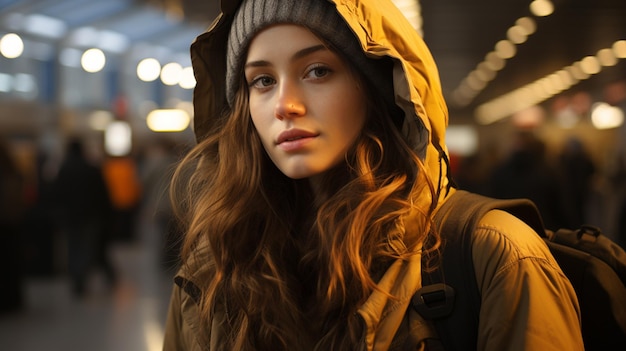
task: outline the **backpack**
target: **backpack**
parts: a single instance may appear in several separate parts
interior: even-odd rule
[[[434,225],[441,230],[442,246],[435,270],[422,272],[423,287],[413,296],[411,306],[424,318],[432,323],[445,350],[461,350],[474,349],[477,344],[478,319],[481,299],[475,276],[471,251],[471,238],[475,228],[484,214],[493,209],[504,210],[521,219],[534,229],[543,239],[575,290],[580,304],[582,334],[586,350],[610,350],[619,345],[626,345],[626,252],[595,227],[585,226],[575,230],[561,229],[555,232],[545,229],[540,214],[533,202],[526,199],[500,200],[457,189],[435,214]]]

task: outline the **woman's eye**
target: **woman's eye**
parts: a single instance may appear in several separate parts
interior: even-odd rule
[[[261,89],[266,88],[274,84],[275,80],[272,78],[268,76],[260,76],[258,77],[253,79],[250,83],[250,87],[260,88]]]
[[[311,68],[307,73],[307,77],[315,79],[318,79],[326,77],[330,72],[329,68],[325,66],[318,66]]]

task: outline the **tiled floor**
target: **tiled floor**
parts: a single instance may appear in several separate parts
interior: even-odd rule
[[[119,281],[116,287],[108,289],[102,276],[95,272],[90,280],[89,294],[80,300],[73,297],[68,279],[62,276],[48,278],[26,279],[24,287],[25,305],[21,312],[0,316],[0,350],[23,351],[156,351],[162,349],[163,328],[171,285],[171,273],[164,272],[161,268],[156,250],[157,242],[147,231],[136,244],[118,244],[110,251],[119,275]]]

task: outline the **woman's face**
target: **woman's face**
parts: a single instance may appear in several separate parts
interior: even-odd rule
[[[249,101],[251,118],[266,151],[276,166],[287,176],[294,179],[306,178],[320,174],[343,161],[346,153],[360,134],[366,119],[366,104],[364,94],[349,66],[335,53],[329,50],[320,39],[304,27],[288,24],[282,24],[269,27],[258,33],[251,42],[245,66],[245,76],[249,89]]]

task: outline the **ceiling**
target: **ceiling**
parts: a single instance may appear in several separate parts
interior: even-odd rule
[[[590,55],[595,55],[600,49],[609,48],[617,40],[626,39],[626,0],[553,0],[555,10],[553,14],[540,18],[532,16],[529,10],[530,0],[478,0],[474,1],[460,0],[421,0],[425,39],[438,63],[444,91],[450,94],[500,40],[506,39],[506,32],[521,16],[529,16],[536,21],[536,32],[528,37],[525,43],[517,45],[517,55],[507,61],[505,65],[467,107],[461,108],[451,103],[451,118],[474,110],[476,106],[542,78]],[[621,59],[616,66],[609,67],[599,74],[572,86],[571,90],[584,89],[598,92],[606,82],[616,79],[626,79],[626,60]]]
[[[450,106],[451,120],[468,118],[477,106],[548,75],[589,55],[595,55],[599,49],[610,47],[615,41],[626,38],[626,0],[553,0],[555,12],[547,17],[534,17],[529,10],[530,0],[420,0],[424,37],[438,64],[444,92]],[[60,19],[67,25],[67,33],[74,29],[86,26],[123,34],[131,47],[139,43],[161,48],[171,54],[175,53],[187,57],[190,42],[209,25],[218,13],[219,0],[0,0],[0,29],[7,31],[8,13],[38,13]],[[507,60],[505,65],[465,106],[456,104],[452,94],[501,39],[507,39],[507,30],[522,16],[529,16],[536,21],[536,32],[528,37],[527,41],[516,46],[517,55]],[[598,74],[575,85],[571,89],[585,89],[598,92],[606,82],[616,79],[626,79],[626,59],[621,59],[616,66],[609,67]]]

